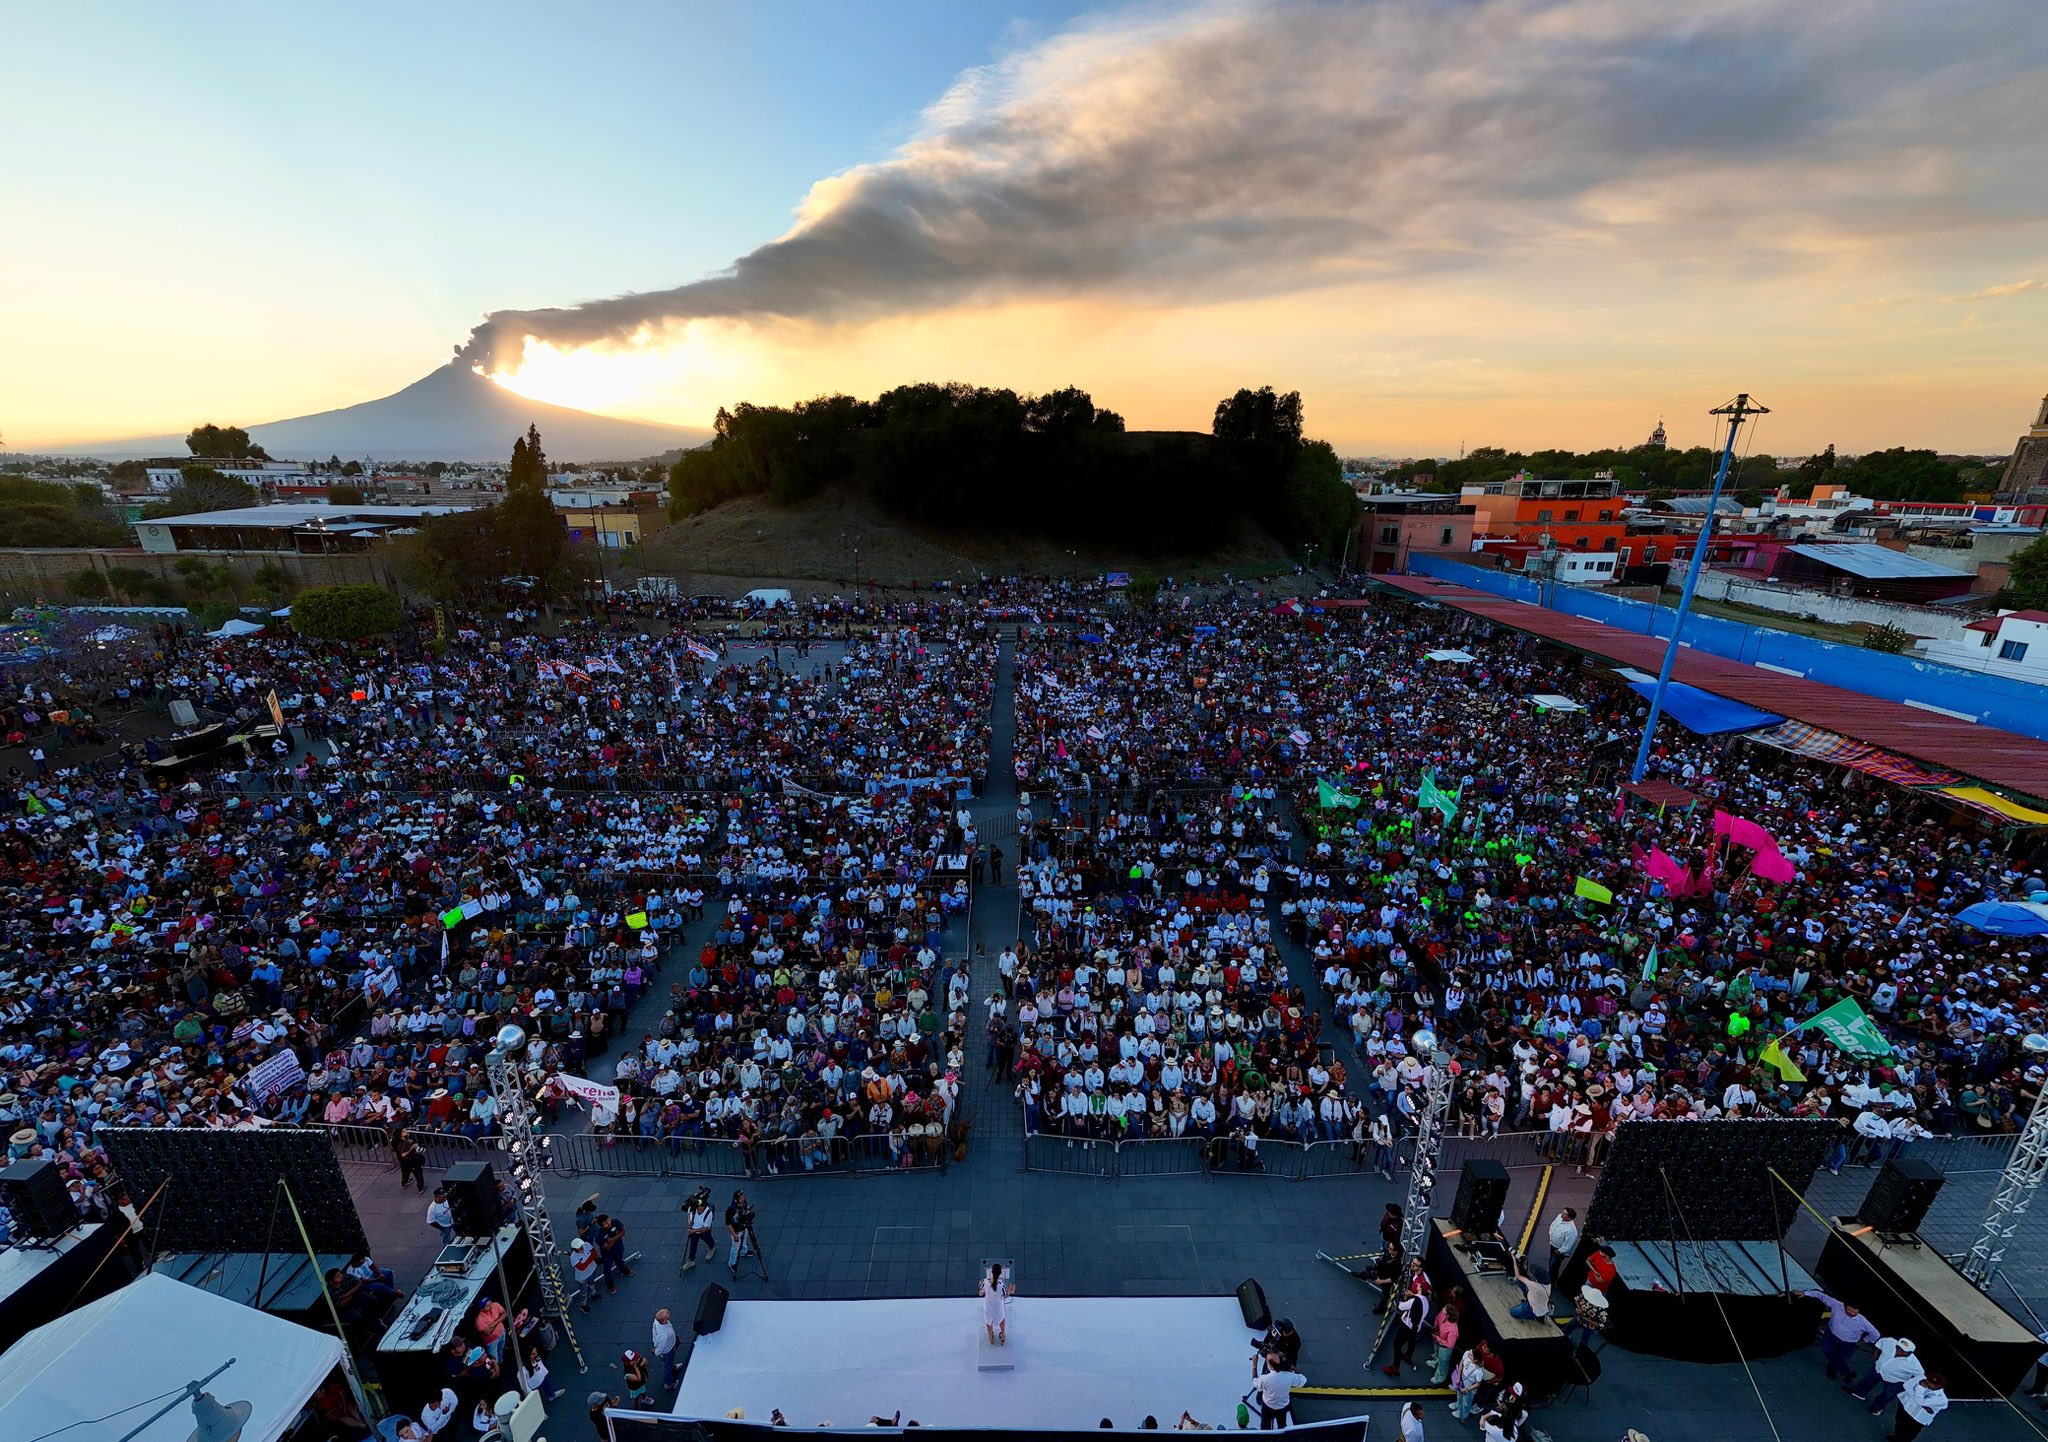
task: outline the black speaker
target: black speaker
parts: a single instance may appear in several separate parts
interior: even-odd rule
[[[708,1336],[721,1329],[730,1293],[725,1286],[713,1283],[701,1294],[693,1325],[695,1336]]]
[[[457,1236],[480,1238],[494,1235],[504,1222],[504,1208],[492,1165],[483,1161],[458,1164],[449,1170],[444,1179]]]
[[[1466,1241],[1499,1232],[1501,1215],[1508,1195],[1509,1177],[1505,1165],[1493,1160],[1474,1160],[1463,1163],[1451,1219]]]
[[[1247,1278],[1236,1290],[1244,1323],[1249,1328],[1263,1332],[1271,1326],[1272,1318],[1262,1286],[1255,1278]]]
[[[47,1160],[21,1160],[0,1171],[0,1204],[5,1204],[19,1233],[41,1240],[50,1240],[64,1235],[78,1225],[80,1216],[53,1163]]]
[[[1881,1233],[1898,1234],[1914,1232],[1920,1227],[1945,1180],[1944,1175],[1929,1162],[1914,1158],[1894,1158],[1886,1161],[1857,1213],[1857,1221]]]

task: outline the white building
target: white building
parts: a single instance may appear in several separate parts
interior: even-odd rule
[[[266,485],[302,486],[311,483],[311,475],[302,464],[289,462],[215,461],[194,457],[175,464],[151,464],[146,467],[149,489],[159,493],[166,493],[176,488],[183,480],[183,471],[186,466],[208,467],[229,478],[243,481],[260,489]]]
[[[466,508],[446,505],[335,505],[321,501],[247,507],[138,521],[135,526],[142,551],[154,554],[217,552],[323,554],[368,549],[374,540],[417,527],[422,519]]]
[[[1928,660],[2048,686],[2048,611],[2027,609],[2005,612],[1969,624],[1960,639],[1923,640],[1915,648]]]
[[[1546,552],[1539,550],[1530,554],[1523,565],[1526,572],[1542,574],[1550,563],[1545,557],[1554,557],[1556,567],[1554,579],[1561,583],[1581,585],[1609,585],[1617,579],[1620,560],[1618,553],[1582,552],[1559,550]]]

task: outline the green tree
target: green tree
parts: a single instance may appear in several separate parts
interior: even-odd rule
[[[1895,624],[1886,623],[1872,628],[1865,633],[1862,643],[1864,648],[1883,653],[1896,654],[1904,652],[1914,639],[1910,634]]]
[[[209,423],[193,428],[185,440],[193,457],[212,460],[243,460],[266,461],[270,459],[261,446],[252,442],[246,430],[238,426],[223,427]]]
[[[482,507],[425,518],[418,527],[416,535],[397,542],[400,565],[410,586],[438,601],[456,602],[479,595],[510,573],[505,552],[499,543],[496,507]]]
[[[1953,502],[1960,499],[1963,489],[1956,464],[1942,460],[1934,451],[1896,447],[1864,454],[1845,466],[1832,478],[1849,487],[1853,493],[1879,500],[1902,501]]]
[[[363,489],[359,485],[337,483],[327,487],[326,498],[328,502],[338,505],[362,505],[366,498]]]
[[[2016,608],[2048,608],[2048,534],[2015,553],[2010,559],[2006,595]]]
[[[108,510],[98,486],[42,481],[16,475],[0,475],[0,533],[11,546],[56,548],[132,544],[132,532]]]
[[[251,506],[259,503],[260,497],[254,487],[239,479],[226,476],[212,467],[189,465],[182,468],[181,482],[159,502],[148,507],[142,513],[145,521]]]
[[[76,573],[70,577],[67,586],[73,595],[89,601],[105,601],[112,595],[111,586],[98,570],[88,569]]]
[[[426,464],[424,468],[424,474],[430,479],[436,479],[445,474],[448,468],[445,462],[433,461]]]
[[[257,593],[272,599],[282,599],[290,591],[290,573],[276,560],[266,560],[252,573],[251,584]]]
[[[131,602],[165,604],[171,599],[172,591],[169,583],[159,574],[142,568],[127,566],[107,566],[104,577],[117,595]]]
[[[566,527],[561,513],[547,494],[547,464],[537,427],[530,426],[527,434],[516,441],[508,474],[506,496],[494,509],[493,519],[497,542],[506,555],[506,575],[531,577],[541,599],[557,596],[569,580]]]
[[[1356,523],[1362,507],[1353,489],[1343,480],[1341,462],[1330,443],[1318,440],[1302,444],[1288,479],[1286,498],[1281,517],[1281,538],[1293,544],[1317,547],[1325,561],[1341,553],[1345,535]]]
[[[234,590],[235,578],[230,567],[224,564],[211,563],[197,556],[182,556],[174,562],[173,568],[184,580],[188,588],[199,597],[204,598]]]
[[[397,594],[381,586],[362,584],[307,588],[296,597],[291,605],[290,625],[297,634],[315,640],[359,640],[386,634],[398,629],[404,623],[404,607]]]
[[[132,491],[145,485],[147,481],[147,467],[142,460],[131,459],[118,462],[109,471],[108,480],[116,489]]]
[[[364,469],[361,463],[353,459],[344,463],[341,468],[341,474],[350,477],[361,477],[364,473]]]

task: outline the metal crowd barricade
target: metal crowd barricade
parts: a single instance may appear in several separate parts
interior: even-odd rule
[[[664,1138],[587,1133],[550,1134],[541,1141],[546,1168],[567,1178],[582,1175],[758,1179],[834,1175],[881,1175],[945,1171],[950,1160],[950,1144],[942,1138],[907,1138],[903,1154],[892,1153],[888,1136],[835,1137],[807,1147],[801,1138],[763,1140],[748,1148],[733,1138],[676,1136]]]
[[[2002,1172],[2010,1162],[2017,1139],[2017,1133],[1965,1134],[1928,1137],[1908,1142],[1899,1154],[1929,1162],[1948,1176]]]
[[[364,1124],[323,1124],[319,1127],[329,1134],[338,1157],[345,1162],[386,1164],[396,1168],[396,1157],[389,1132],[380,1126]],[[428,1167],[443,1169],[468,1161],[488,1159],[498,1148],[495,1139],[477,1139],[461,1133],[451,1133],[408,1128],[408,1135],[422,1147]]]

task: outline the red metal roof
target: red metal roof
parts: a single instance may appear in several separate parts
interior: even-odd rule
[[[2036,799],[2048,799],[2048,743],[2028,737],[1684,648],[1676,659],[1673,679],[1993,784],[2010,787]],[[1665,638],[1640,635],[1598,622],[1425,577],[1380,574],[1372,579],[1401,591],[1619,663],[1652,672],[1659,670],[1666,645]]]

